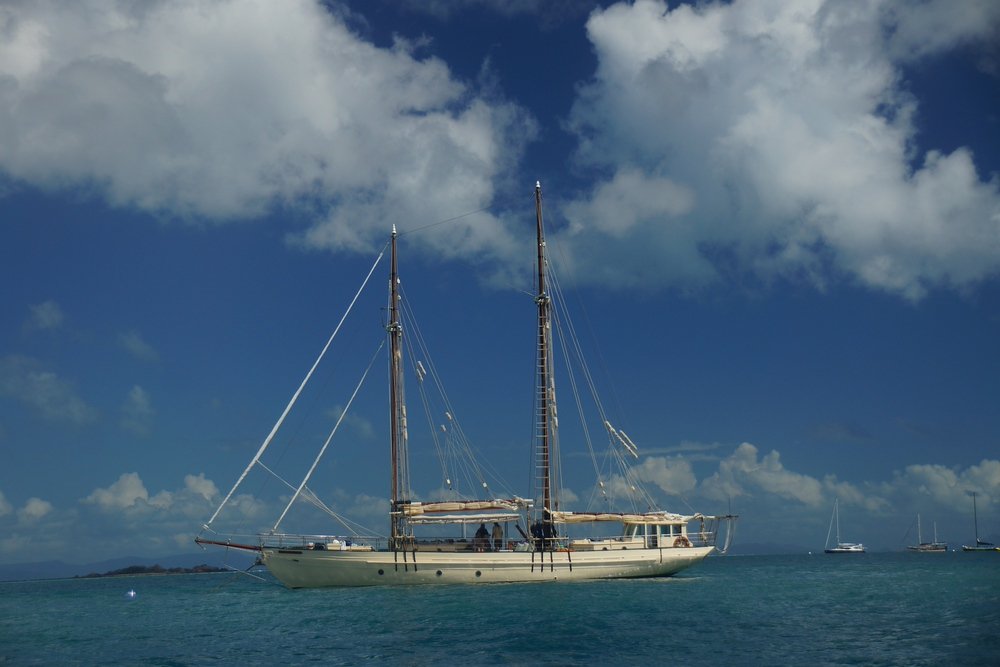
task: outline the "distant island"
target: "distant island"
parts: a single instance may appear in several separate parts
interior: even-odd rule
[[[77,575],[72,578],[96,578],[122,576],[145,575],[190,574],[197,573],[205,573],[226,572],[230,569],[211,566],[203,564],[188,568],[181,567],[165,568],[157,564],[150,566],[134,565],[119,569],[102,573],[91,573],[84,575]]]

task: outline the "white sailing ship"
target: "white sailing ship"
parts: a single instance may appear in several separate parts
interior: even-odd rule
[[[839,521],[839,499],[835,499],[833,512],[825,546],[825,553],[832,554],[854,554],[867,552],[864,545],[860,543],[843,542],[841,539]],[[834,546],[829,546],[831,533],[834,523],[836,526],[836,542]]]
[[[546,581],[670,576],[699,562],[715,550],[721,526],[726,526],[724,553],[733,535],[734,515],[681,514],[658,510],[633,474],[629,461],[639,458],[636,445],[626,433],[613,426],[592,391],[608,446],[607,460],[614,462],[613,472],[598,472],[595,494],[602,504],[599,512],[576,512],[565,510],[559,496],[559,437],[553,353],[553,329],[559,324],[573,332],[564,304],[555,304],[558,285],[548,263],[543,225],[541,187],[535,184],[537,252],[537,345],[533,451],[533,487],[527,498],[511,494],[497,498],[486,480],[476,485],[478,496],[460,495],[452,473],[459,468],[442,465],[442,486],[448,497],[437,500],[418,500],[410,484],[408,415],[404,389],[404,348],[415,357],[413,339],[417,339],[417,353],[426,354],[421,335],[410,333],[404,345],[404,326],[411,327],[397,266],[397,234],[394,227],[389,243],[390,255],[388,317],[389,395],[389,534],[364,536],[345,521],[346,534],[300,535],[281,532],[279,527],[293,504],[304,500],[329,510],[307,485],[340,420],[298,487],[272,529],[251,538],[217,532],[213,524],[252,468],[265,465],[261,459],[336,335],[336,331],[254,457],[196,539],[196,543],[254,551],[276,578],[290,588],[303,587]],[[428,359],[411,359],[419,390],[441,383]],[[445,425],[439,428],[449,437],[465,437],[446,398]],[[625,489],[629,494],[629,507],[612,510]],[[581,381],[593,389],[592,379],[585,369]],[[579,528],[588,523],[592,534],[584,537]],[[462,469],[482,473],[475,462]],[[467,536],[469,526],[479,526],[474,537]],[[584,438],[593,451],[589,432],[583,427]],[[471,450],[441,445],[438,450]],[[577,379],[569,375],[571,385],[576,388]]]

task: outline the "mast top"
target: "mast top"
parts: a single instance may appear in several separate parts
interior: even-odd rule
[[[397,232],[395,224],[393,222],[392,227],[392,236],[396,236],[397,234]]]
[[[540,181],[536,181],[536,189],[540,189],[541,188]]]

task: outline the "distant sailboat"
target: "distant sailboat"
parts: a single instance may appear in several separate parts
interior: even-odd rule
[[[849,543],[841,541],[839,522],[839,500],[835,500],[833,512],[825,546],[825,553],[831,554],[852,553],[865,553],[866,549],[862,543]],[[836,546],[829,547],[830,537],[834,524],[836,525]]]
[[[918,544],[907,546],[908,550],[912,551],[930,553],[939,553],[947,551],[947,543],[937,541],[936,522],[934,524],[934,538],[933,542],[922,542],[920,516],[918,513],[917,517],[918,539]]]
[[[976,541],[974,545],[963,545],[961,550],[968,552],[977,552],[1000,551],[1000,548],[996,547],[993,543],[980,539],[978,533],[978,520],[976,502],[976,494],[973,492],[974,517],[975,533]]]

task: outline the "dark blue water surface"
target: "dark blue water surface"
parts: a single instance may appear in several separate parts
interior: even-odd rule
[[[351,589],[289,590],[236,573],[0,583],[0,665],[216,665],[385,664],[430,665],[538,664],[829,665],[1000,665],[1000,554],[895,554],[714,557],[681,575],[667,579],[534,584]]]

